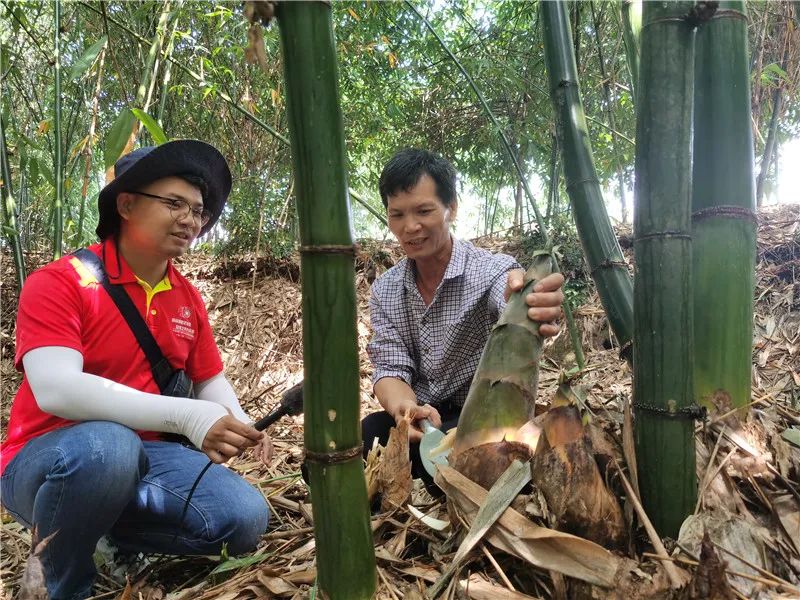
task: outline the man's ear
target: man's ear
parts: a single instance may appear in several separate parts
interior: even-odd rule
[[[454,224],[457,216],[458,208],[458,201],[454,200],[452,204],[447,208],[450,212],[449,217],[449,224],[452,225]]]
[[[131,213],[134,203],[136,199],[134,195],[126,192],[122,192],[117,195],[116,201],[117,211],[122,218],[127,220]]]

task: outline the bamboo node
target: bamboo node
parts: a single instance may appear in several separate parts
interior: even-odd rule
[[[357,244],[345,245],[340,245],[330,244],[328,245],[302,245],[299,249],[300,253],[329,254],[342,254],[355,256],[357,249]]]
[[[581,180],[570,181],[566,182],[565,188],[568,193],[572,188],[586,183],[591,184],[595,184],[599,185],[599,180],[595,177],[588,177],[590,178],[579,179]]]
[[[691,235],[682,231],[667,230],[665,231],[659,231],[650,233],[635,237],[634,239],[634,243],[654,239],[668,238],[685,239],[691,241]]]
[[[729,205],[720,205],[699,210],[692,213],[692,221],[693,223],[716,216],[720,216],[751,221],[757,225],[758,219],[754,211],[745,207]]]
[[[601,269],[614,268],[623,268],[627,273],[627,263],[624,261],[617,261],[608,259],[603,261],[596,266],[590,271],[590,274],[593,278],[597,271]]]
[[[347,462],[361,456],[363,452],[363,446],[359,445],[345,450],[330,452],[316,452],[305,449],[305,461],[325,464],[329,465]]]
[[[639,404],[634,401],[633,406],[635,412],[640,410],[648,412],[654,413],[664,418],[673,419],[682,419],[704,421],[707,417],[707,411],[706,407],[692,404],[675,409],[674,404],[668,408],[653,405],[643,404]]]
[[[719,7],[719,2],[715,0],[701,0],[692,6],[686,18],[687,22],[692,26],[696,27],[708,22],[715,14]]]
[[[710,19],[720,19],[725,18],[736,19],[744,21],[747,23],[749,21],[746,14],[739,10],[728,8],[718,8],[714,14]]]

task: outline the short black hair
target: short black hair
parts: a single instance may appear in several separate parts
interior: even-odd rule
[[[434,180],[438,197],[445,207],[449,207],[456,202],[456,172],[452,164],[445,158],[426,150],[414,148],[409,148],[397,152],[388,162],[381,173],[379,181],[379,190],[384,207],[388,209],[388,198],[402,191],[408,192],[418,183],[423,174],[427,174]]]
[[[204,202],[204,205],[208,194],[208,186],[204,178],[191,173],[181,173],[174,176],[182,179],[200,191]]]

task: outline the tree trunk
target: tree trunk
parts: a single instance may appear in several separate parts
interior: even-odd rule
[[[300,222],[304,366],[305,378],[305,444],[313,507],[320,589],[326,598],[354,600],[371,598],[376,588],[376,573],[366,485],[364,478],[360,424],[360,389],[354,277],[354,253],[347,190],[347,168],[337,82],[336,52],[329,4],[320,2],[283,2],[277,6],[284,60],[288,119]]]

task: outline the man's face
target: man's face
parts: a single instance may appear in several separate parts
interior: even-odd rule
[[[203,209],[202,191],[179,177],[166,177],[143,186],[134,191],[118,195],[117,201],[118,209],[123,221],[122,235],[142,253],[168,258],[178,257],[187,251],[190,244],[199,234],[202,224],[193,214],[192,210],[198,211]]]
[[[457,202],[446,208],[437,194],[435,181],[428,174],[423,174],[416,185],[409,191],[401,191],[387,198],[387,211],[389,228],[398,240],[407,256],[415,260],[448,259],[451,247],[449,227],[456,217]]]

